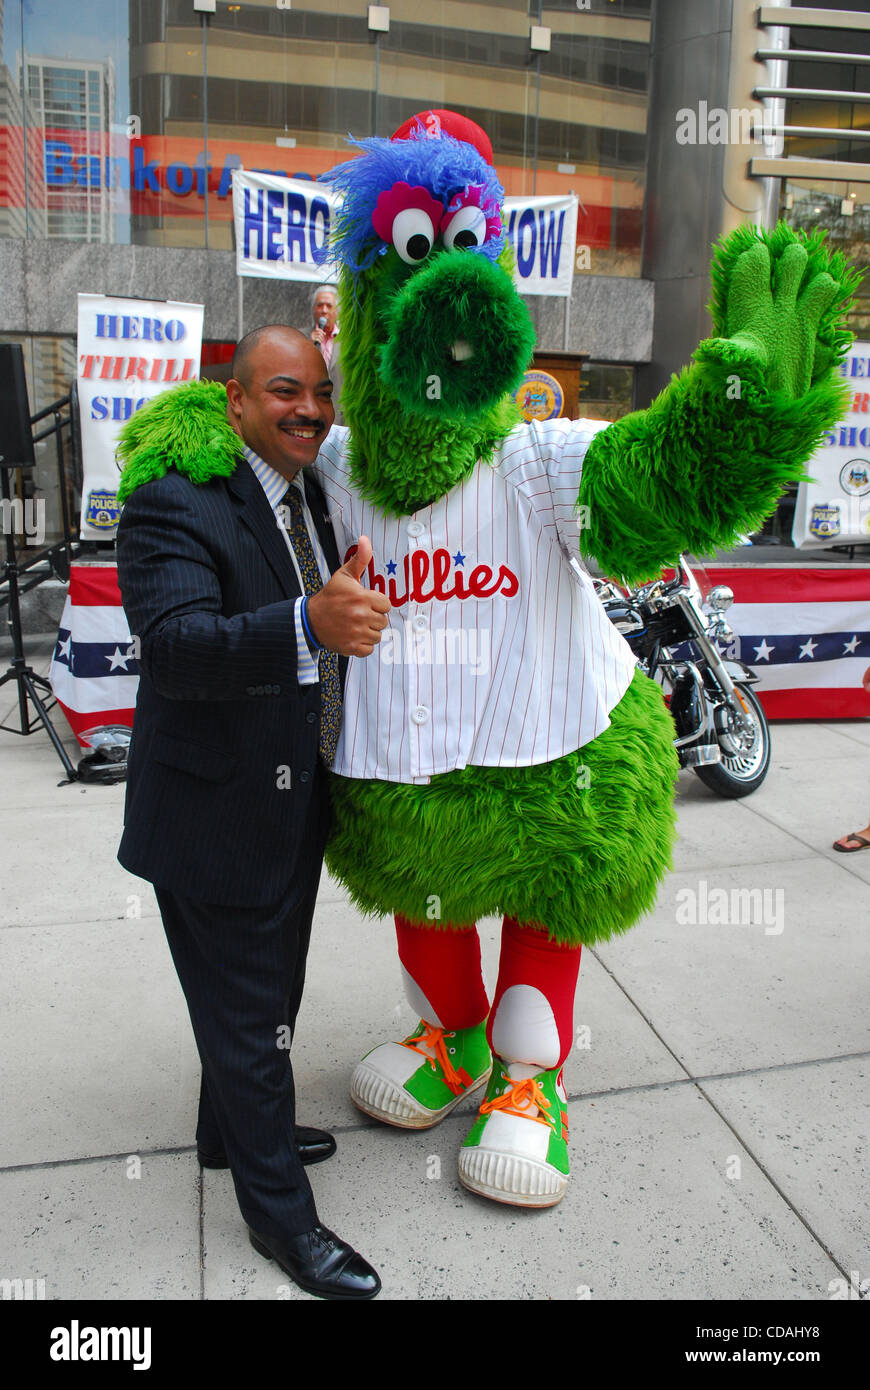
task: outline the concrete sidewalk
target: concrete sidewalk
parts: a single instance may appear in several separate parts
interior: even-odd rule
[[[294,1055],[300,1122],[332,1128],[340,1143],[336,1158],[309,1171],[322,1218],[375,1264],[391,1299],[830,1299],[843,1286],[870,1278],[870,1206],[867,1177],[870,1118],[870,855],[836,855],[830,841],[866,821],[870,794],[870,723],[774,725],[773,766],[762,789],[740,803],[720,801],[688,771],[679,778],[680,843],[654,913],[624,939],[584,953],[576,1011],[577,1045],[566,1065],[574,1175],[566,1199],[551,1212],[529,1213],[474,1198],[457,1183],[456,1157],[475,1107],[469,1101],[438,1129],[413,1135],[366,1121],[347,1098],[350,1070],[363,1051],[415,1024],[403,1000],[391,923],[363,921],[337,885],[324,877]],[[250,1248],[228,1172],[200,1172],[193,1143],[199,1060],[150,887],[116,864],[124,788],[67,784],[44,732],[25,739],[2,731],[0,835],[3,1122],[0,1142],[1,1278],[45,1279],[45,1299],[306,1299],[304,1294]],[[707,923],[722,888],[761,890],[765,921]],[[487,982],[495,984],[497,923],[481,924]],[[76,760],[78,749],[58,711],[54,721]],[[3,688],[0,715],[5,723],[13,695]]]

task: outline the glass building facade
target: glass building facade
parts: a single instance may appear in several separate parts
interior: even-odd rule
[[[639,276],[644,187],[650,0],[615,0],[592,11],[562,0],[545,8],[519,0],[441,0],[424,7],[416,0],[393,0],[386,30],[370,28],[368,5],[357,0],[302,0],[291,7],[268,0],[216,4],[214,14],[200,15],[189,0],[98,0],[73,10],[58,0],[2,0],[2,79],[7,92],[6,130],[0,161],[2,234],[231,250],[230,176],[235,165],[313,178],[348,155],[347,135],[390,135],[409,115],[428,106],[458,108],[487,128],[505,190],[513,195],[575,190],[581,202],[577,242],[590,248],[587,273]],[[529,44],[531,25],[548,30],[549,51],[534,51]]]

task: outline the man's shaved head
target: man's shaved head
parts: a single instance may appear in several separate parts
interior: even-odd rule
[[[228,421],[250,450],[288,479],[315,461],[320,443],[334,423],[333,387],[320,349],[303,333],[286,325],[274,324],[258,328],[244,337],[236,348],[232,365],[233,375],[227,383]]]
[[[245,335],[236,346],[232,361],[232,377],[241,382],[247,389],[251,382],[251,360],[255,350],[265,339],[288,342],[298,347],[302,343],[310,345],[310,341],[306,335],[298,330],[289,326],[280,324],[264,325]]]

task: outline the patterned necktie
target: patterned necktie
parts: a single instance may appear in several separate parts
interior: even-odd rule
[[[319,745],[320,752],[327,766],[331,767],[334,760],[340,728],[342,700],[337,653],[322,648],[319,657],[319,673],[321,689],[321,719]],[[287,530],[300,571],[306,596],[314,595],[324,586],[304,518],[302,498],[297,487],[291,486],[282,500],[289,513]]]

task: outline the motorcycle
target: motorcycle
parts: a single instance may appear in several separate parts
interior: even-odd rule
[[[675,745],[682,767],[691,767],[702,782],[722,797],[737,798],[751,794],[763,781],[770,765],[770,731],[762,706],[750,686],[759,679],[749,666],[733,654],[738,640],[724,617],[734,598],[732,589],[724,585],[712,586],[702,566],[681,556],[673,578],[660,578],[633,589],[624,589],[614,581],[592,580],[609,618],[625,638],[645,673],[662,684],[676,727]],[[720,644],[732,650],[721,653]]]

